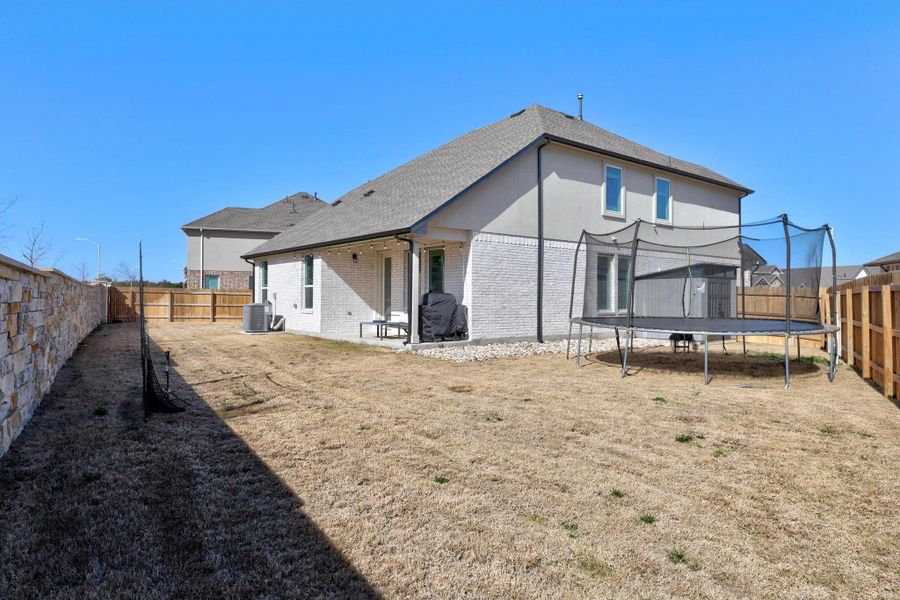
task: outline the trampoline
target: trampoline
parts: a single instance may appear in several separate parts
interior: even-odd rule
[[[580,368],[584,327],[599,329],[615,331],[623,378],[628,374],[627,360],[636,333],[661,339],[666,336],[701,336],[704,346],[704,383],[709,383],[709,337],[742,337],[745,357],[747,336],[784,336],[785,353],[785,389],[790,385],[789,339],[803,335],[826,334],[829,354],[829,380],[833,381],[836,371],[837,326],[827,322],[824,303],[819,295],[823,249],[826,237],[830,245],[832,267],[830,313],[836,315],[835,246],[831,227],[805,228],[792,223],[785,213],[775,218],[750,224],[691,227],[660,226],[638,220],[631,225],[605,234],[583,232],[576,247],[571,288],[567,358],[570,354],[574,325],[579,325],[575,368]],[[581,315],[575,315],[576,299],[582,303]],[[575,296],[580,287],[581,299]]]

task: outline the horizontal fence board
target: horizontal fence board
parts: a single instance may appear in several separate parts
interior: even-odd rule
[[[225,321],[233,322],[242,319],[242,306],[252,302],[253,295],[251,290],[229,290],[225,291],[201,289],[163,288],[144,288],[144,307],[145,319],[155,321],[185,322],[203,320],[212,322]],[[108,291],[108,308],[107,321],[137,322],[139,316],[140,292],[139,288],[125,287],[110,287]]]

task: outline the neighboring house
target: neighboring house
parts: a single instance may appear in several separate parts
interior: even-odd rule
[[[784,287],[784,271],[777,266],[768,264],[756,267],[750,270],[750,278],[752,286]]]
[[[832,267],[828,266],[820,269],[805,268],[791,269],[792,288],[803,288],[812,286],[816,276],[818,276],[819,287],[831,287],[833,282]],[[760,267],[750,271],[752,285],[758,286],[781,287],[785,286],[786,276],[783,270],[773,265],[764,265]],[[862,265],[836,266],[836,281],[838,285],[846,282],[865,277],[873,273],[873,270]]]
[[[895,253],[888,255],[867,263],[864,265],[873,273],[896,271],[900,271],[900,252],[895,252]]]
[[[252,289],[253,268],[241,256],[291,226],[329,205],[314,195],[300,192],[261,208],[228,207],[184,225],[182,229],[187,236],[186,288],[223,289]]]
[[[411,322],[409,342],[418,342],[417,311],[410,311],[428,291],[450,292],[468,309],[470,340],[557,338],[567,334],[573,259],[581,231],[604,232],[616,230],[639,218],[665,237],[668,225],[738,225],[742,198],[753,191],[704,167],[661,154],[570,115],[535,105],[460,137],[346,193],[332,208],[315,213],[243,255],[256,264],[256,298],[272,300],[290,330],[337,336],[357,335],[360,322],[380,318]],[[598,283],[597,302],[612,312],[625,312],[623,286],[629,257],[617,255],[594,263]]]

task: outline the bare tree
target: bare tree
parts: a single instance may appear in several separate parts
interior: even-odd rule
[[[89,280],[89,271],[88,266],[86,262],[82,260],[80,263],[75,266],[76,273],[81,281],[85,282]]]
[[[46,257],[53,248],[53,243],[48,237],[45,230],[45,223],[42,221],[39,226],[33,227],[26,232],[26,240],[22,250],[22,255],[30,266],[34,267]]]
[[[116,275],[122,277],[123,281],[130,281],[133,288],[134,286],[134,282],[138,276],[138,271],[136,266],[129,266],[127,262],[121,261],[116,268]]]

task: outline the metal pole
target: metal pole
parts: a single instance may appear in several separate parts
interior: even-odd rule
[[[575,257],[573,263],[573,273],[571,285],[570,299],[569,318],[570,323],[569,330],[569,337],[567,341],[567,348],[566,357],[569,358],[569,354],[571,341],[571,337],[572,323],[574,300],[575,281],[577,273],[577,261],[580,250],[580,248],[586,232],[584,230],[579,238],[578,244],[576,246]]]
[[[544,248],[543,199],[543,187],[542,172],[541,149],[550,142],[546,141],[537,147],[537,196],[538,242],[537,265],[537,311],[536,338],[539,343],[543,343],[543,292]]]
[[[582,340],[583,324],[579,323],[579,331],[577,348],[576,361],[576,368],[580,368],[580,362],[581,346]]]
[[[624,365],[622,351],[620,341],[619,329],[615,327],[615,332],[616,344],[619,357],[620,361],[620,366],[624,368]]]
[[[630,288],[629,295],[628,320],[628,331],[633,333],[634,301],[635,276],[636,260],[636,255],[638,244],[638,237],[641,223],[641,219],[637,219],[635,223],[635,229],[632,244],[632,248],[631,259],[629,267],[629,284]]]
[[[837,325],[840,331],[840,324],[837,305],[839,292],[837,287],[836,276],[836,250],[833,233],[833,228],[826,226],[832,253],[832,312],[832,326]],[[836,376],[837,353],[837,332],[832,332],[831,337],[830,366],[829,378],[832,382]],[[848,315],[848,324],[851,318]]]
[[[785,390],[789,387],[790,382],[789,351],[789,340],[791,332],[791,301],[792,297],[791,282],[791,246],[788,217],[785,212],[782,216],[786,247],[786,269],[785,273],[786,277],[786,298],[785,341]]]
[[[627,373],[627,361],[628,357],[629,347],[627,340],[626,341],[625,348],[622,363],[622,373],[621,375],[623,379]]]
[[[709,381],[708,370],[708,348],[709,334],[705,332],[704,337],[704,384],[708,385]]]
[[[588,353],[591,354],[592,352],[593,330],[593,326],[590,326],[589,341],[588,349]]]

